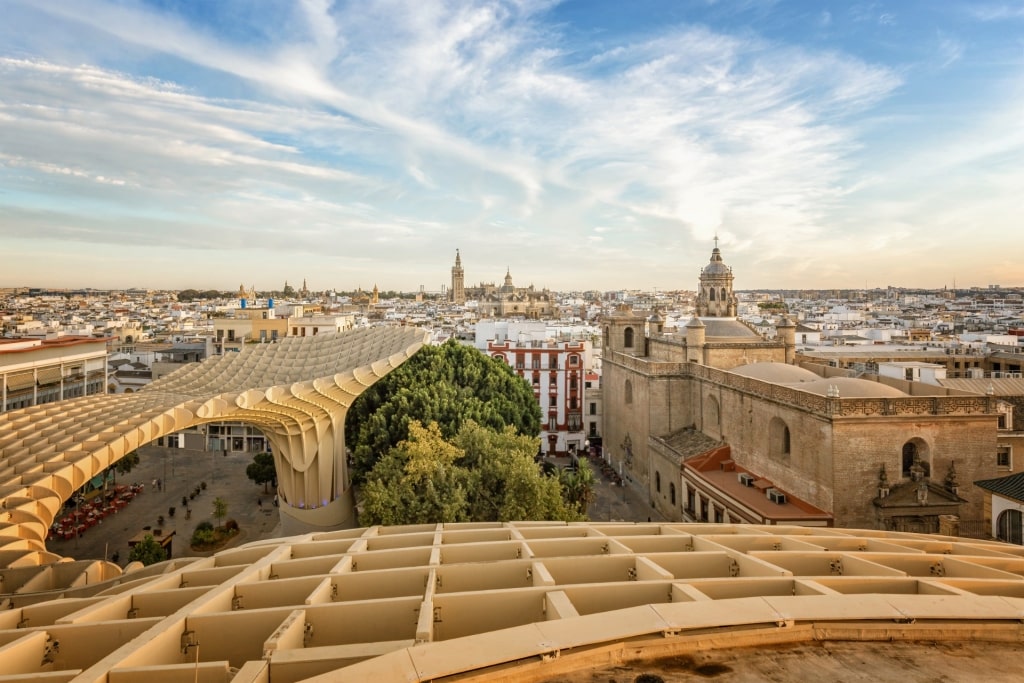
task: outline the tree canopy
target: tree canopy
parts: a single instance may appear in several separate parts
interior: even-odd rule
[[[511,425],[498,433],[470,420],[463,423],[451,441],[444,438],[440,425],[433,423],[425,427],[415,420],[408,424],[408,438],[386,452],[368,474],[362,489],[360,525],[389,525],[444,522],[552,519],[571,521],[583,518],[582,509],[567,500],[558,478],[543,476],[533,459],[537,444],[533,437],[518,434]]]
[[[490,357],[476,349],[451,340],[440,346],[425,346],[402,365],[364,392],[349,409],[346,421],[346,440],[353,452],[353,480],[363,482],[377,460],[410,437],[409,425],[415,420],[423,424],[437,423],[442,439],[452,440],[466,422],[470,421],[496,432],[502,432],[509,426],[518,434],[536,438],[540,431],[540,408],[531,386],[502,361]],[[535,439],[531,451],[536,452]]]
[[[271,453],[264,452],[255,454],[253,458],[253,462],[246,466],[246,476],[258,485],[263,483],[264,487],[264,492],[267,492],[267,485],[277,480],[274,458]]]
[[[179,301],[205,300],[222,298],[225,295],[221,292],[216,290],[209,290],[201,291],[194,289],[186,289],[178,292],[177,297]]]
[[[146,534],[143,539],[132,547],[129,556],[129,561],[138,561],[147,566],[167,559],[167,552],[155,539],[152,534]]]

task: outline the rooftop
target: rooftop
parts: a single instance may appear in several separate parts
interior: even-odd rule
[[[0,571],[8,602],[0,614],[0,675],[25,680],[177,680],[270,681],[589,680],[565,676],[615,664],[650,667],[720,662],[725,668],[752,666],[749,647],[757,647],[757,657],[788,658],[783,669],[795,678],[830,676],[837,663],[820,670],[822,646],[844,652],[840,661],[901,671],[900,654],[928,652],[929,666],[947,654],[951,672],[993,668],[986,656],[1000,656],[997,674],[1024,670],[1014,653],[1024,641],[1024,548],[993,542],[868,530],[720,524],[658,524],[525,522],[373,527],[258,541],[208,557],[169,561],[114,576],[99,562],[66,562],[44,566],[13,566]]]

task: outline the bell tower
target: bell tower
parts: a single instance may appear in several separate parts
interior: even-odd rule
[[[455,263],[451,270],[451,302],[455,304],[465,304],[464,272],[459,251],[457,248]]]
[[[696,309],[698,317],[735,317],[737,310],[737,300],[733,290],[733,278],[732,269],[724,264],[718,244],[719,237],[715,236],[715,244],[709,264],[701,270]]]

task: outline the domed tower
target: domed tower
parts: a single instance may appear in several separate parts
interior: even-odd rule
[[[718,238],[716,235],[715,244],[709,264],[701,270],[699,288],[696,305],[698,317],[736,317],[737,302],[733,289],[733,278],[732,269],[724,264],[718,245]]]
[[[509,267],[504,278],[504,283],[501,290],[504,293],[509,293],[514,292],[515,289]]]
[[[464,281],[464,274],[459,251],[457,249],[455,263],[451,270],[451,302],[455,304],[464,304],[466,300],[465,296]]]

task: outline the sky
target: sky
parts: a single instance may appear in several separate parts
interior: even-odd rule
[[[353,0],[0,0],[0,286],[127,288],[270,289],[307,282],[310,289],[442,290],[459,249],[468,286],[512,276],[515,285],[559,290],[694,289],[717,237],[737,289],[1024,286],[1024,0],[829,2],[825,0]]]

